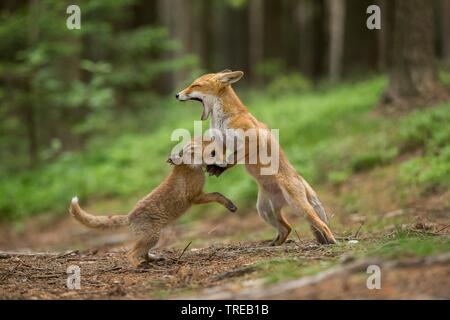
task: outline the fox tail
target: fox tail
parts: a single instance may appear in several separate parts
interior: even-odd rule
[[[73,197],[69,209],[70,214],[77,220],[84,225],[91,228],[102,229],[111,229],[120,227],[125,226],[129,224],[129,220],[128,215],[118,215],[98,216],[88,213],[82,209],[79,205],[79,201],[77,197]]]

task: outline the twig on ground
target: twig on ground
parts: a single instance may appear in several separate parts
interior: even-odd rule
[[[233,277],[241,276],[255,271],[258,269],[254,266],[250,265],[251,266],[246,266],[232,270],[224,272],[220,274],[212,276],[210,279],[213,281],[218,281]]]
[[[180,255],[176,260],[177,263],[181,258],[190,245],[191,245],[192,241],[191,240],[188,244],[183,250]],[[180,266],[176,269],[175,274],[179,274],[178,273],[183,265],[184,264],[180,264]]]
[[[32,256],[30,257],[37,256],[57,256],[61,254],[60,252],[27,252],[7,251],[0,251],[0,259],[2,259],[20,256]]]
[[[299,235],[296,229],[294,229],[294,231],[300,243],[301,243],[301,240]],[[299,246],[300,246],[300,244],[296,244]]]
[[[361,223],[354,236],[355,239],[357,239],[359,234],[361,230],[361,229],[365,223],[364,221],[362,222]]]
[[[184,254],[188,248],[192,243],[192,242],[191,240],[183,250],[180,255],[177,259],[178,262]]]
[[[19,259],[19,262],[11,269],[6,272],[5,273],[0,280],[0,282],[3,282],[10,273],[12,273],[23,263],[22,260]]]
[[[446,229],[450,226],[450,224],[447,225],[435,232],[438,234]]]

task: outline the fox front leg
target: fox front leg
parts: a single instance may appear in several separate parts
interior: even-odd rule
[[[237,162],[235,160],[238,154],[238,153],[237,149],[236,151],[227,157],[224,165],[211,164],[206,166],[206,170],[209,174],[209,176],[216,176],[218,177],[224,172],[235,165]]]
[[[237,209],[237,208],[231,200],[225,197],[225,196],[218,192],[215,192],[211,193],[203,193],[195,198],[194,197],[193,203],[196,204],[204,204],[209,203],[216,202],[222,205],[230,211],[234,213]]]
[[[223,167],[221,167],[217,165],[207,165],[206,168],[207,173],[208,171],[209,176],[214,176],[218,177],[231,166]]]
[[[223,165],[213,164],[208,165],[206,166],[206,170],[209,174],[209,176],[216,176],[218,177],[224,172],[228,169],[232,167],[237,163],[233,161],[229,161],[229,156],[225,161]]]

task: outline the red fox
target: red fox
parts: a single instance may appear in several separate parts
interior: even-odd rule
[[[291,230],[291,225],[287,222],[282,213],[282,208],[287,205],[293,208],[296,212],[305,214],[319,243],[324,244],[332,244],[336,241],[328,225],[328,219],[325,211],[315,192],[302,176],[297,173],[284,154],[281,148],[279,148],[279,167],[277,172],[270,175],[261,175],[261,169],[263,165],[259,162],[251,165],[248,161],[248,147],[245,152],[247,170],[255,179],[259,188],[257,203],[257,210],[262,219],[278,230],[278,236],[272,241],[271,245],[280,245],[285,242]],[[203,106],[201,119],[206,120],[211,114],[210,128],[220,130],[225,137],[229,129],[236,130],[267,130],[268,128],[265,124],[257,120],[245,107],[231,86],[243,77],[243,71],[235,71],[225,70],[218,73],[206,74],[197,79],[188,87],[176,94],[176,98],[180,101],[195,100],[201,102]],[[225,169],[233,166],[236,162],[227,164],[224,168],[212,165],[207,167],[208,173],[219,176]],[[276,143],[271,137],[267,143],[273,147]]]
[[[159,239],[161,229],[171,222],[178,218],[190,208],[192,204],[202,204],[216,202],[222,205],[230,211],[234,213],[237,209],[233,202],[218,192],[208,193],[203,192],[205,181],[205,175],[201,164],[190,164],[179,162],[180,158],[192,158],[199,149],[200,142],[204,146],[211,142],[201,141],[195,138],[187,144],[179,154],[174,154],[169,157],[168,162],[174,165],[172,172],[157,188],[137,203],[133,210],[127,215],[96,216],[86,212],[79,206],[77,197],[73,198],[69,209],[70,213],[82,224],[92,228],[109,229],[127,225],[136,241],[133,247],[128,254],[128,258],[131,264],[136,267],[140,265],[143,260],[149,261],[156,256],[149,255],[149,250],[156,245]]]

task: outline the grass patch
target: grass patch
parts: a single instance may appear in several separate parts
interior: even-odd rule
[[[421,192],[424,193],[441,189],[448,189],[450,185],[450,144],[450,104],[446,103],[432,109],[414,112],[403,121],[400,131],[399,142],[403,150],[420,150],[421,154],[403,164],[400,171],[399,180],[403,186],[408,185],[413,186]]]
[[[418,256],[426,256],[450,251],[450,239],[446,236],[436,236],[407,231],[399,230],[389,239],[383,239],[371,245],[371,249],[368,249],[367,255],[372,256],[383,256],[392,258],[396,258]]]
[[[266,284],[270,284],[277,283],[282,281],[295,279],[300,277],[313,275],[327,269],[333,265],[333,262],[329,261],[316,261],[312,262],[305,259],[283,258],[276,258],[264,261],[254,264],[256,266],[264,277]]]

